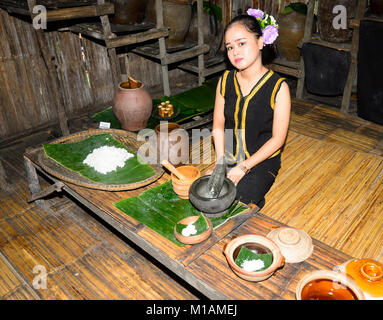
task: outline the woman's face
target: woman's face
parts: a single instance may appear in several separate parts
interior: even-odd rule
[[[257,39],[256,35],[253,33],[248,31],[245,26],[240,23],[235,23],[226,31],[225,36],[225,43],[227,50],[228,57],[233,66],[239,70],[244,70],[248,68],[254,64],[259,58],[261,62],[261,50],[263,47],[263,38],[261,37]]]

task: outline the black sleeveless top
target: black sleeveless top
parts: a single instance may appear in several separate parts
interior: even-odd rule
[[[225,100],[224,108],[225,124],[225,153],[226,159],[229,164],[234,164],[242,161],[248,158],[253,154],[268,140],[272,137],[272,132],[274,109],[275,99],[282,82],[286,80],[271,70],[265,73],[247,96],[243,97],[236,76],[236,70],[227,71],[223,73],[220,91]],[[280,154],[280,149],[270,157],[270,158]]]

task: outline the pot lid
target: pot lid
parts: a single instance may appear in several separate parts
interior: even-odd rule
[[[281,227],[271,231],[267,236],[269,238],[276,242],[276,243],[280,249],[282,254],[285,258],[286,263],[298,263],[303,261],[310,257],[312,253],[313,249],[312,239],[302,230],[297,229],[289,227]]]
[[[357,284],[365,294],[367,298],[372,299],[383,299],[383,264],[379,262],[372,259],[354,259],[345,263],[345,266],[343,271],[353,278]]]

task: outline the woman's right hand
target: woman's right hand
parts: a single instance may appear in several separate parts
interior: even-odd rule
[[[205,171],[204,175],[211,175],[213,172],[215,168],[215,163],[212,167]]]

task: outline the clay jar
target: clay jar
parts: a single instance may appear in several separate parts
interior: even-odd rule
[[[299,61],[300,57],[300,50],[298,49],[298,45],[304,35],[305,23],[306,19],[306,15],[293,11],[285,15],[280,15],[278,21],[279,27],[278,48],[281,54],[285,58],[290,61]]]
[[[188,32],[192,13],[191,0],[163,0],[163,24],[170,28],[169,33],[169,37],[165,39],[166,45],[168,47],[175,47],[183,44],[184,41]],[[153,23],[156,23],[156,15],[155,0],[149,0],[146,13],[147,17],[147,20]]]
[[[158,161],[160,162],[165,159],[169,161],[172,165],[176,166],[181,164],[185,164],[189,158],[189,140],[187,132],[181,128],[179,124],[165,121],[156,126],[155,130],[157,137],[157,141]]]
[[[138,131],[145,128],[152,111],[152,100],[148,92],[144,89],[144,85],[140,81],[136,81],[134,86],[130,85],[133,83],[125,81],[120,83],[113,100],[113,111],[115,115],[120,122],[123,129],[130,131]]]
[[[380,16],[378,17],[383,17],[383,0],[371,0],[370,3],[371,8],[371,12],[375,15]]]
[[[122,24],[126,25],[135,24],[141,23],[143,21],[148,0],[111,0],[115,7],[115,14],[110,17],[110,22],[114,24]]]
[[[333,20],[338,16],[332,12],[335,5],[334,2],[333,0],[319,0],[318,7],[318,24],[319,32],[321,39],[326,41],[339,43],[343,42],[347,42],[351,40],[353,31],[347,28],[345,29],[340,28],[336,30],[333,25]],[[355,0],[337,0],[336,5],[341,5],[346,8],[347,16],[347,20],[355,16],[357,1]]]

